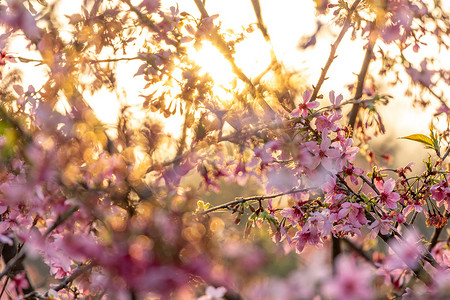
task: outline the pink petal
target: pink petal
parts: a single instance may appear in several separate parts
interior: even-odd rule
[[[389,193],[391,193],[393,190],[395,186],[395,181],[394,179],[390,179],[388,180],[384,183],[383,188],[384,192]]]
[[[309,101],[311,96],[311,92],[308,90],[306,90],[303,95],[303,100],[305,103]]]

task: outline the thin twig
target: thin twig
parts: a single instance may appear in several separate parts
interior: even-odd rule
[[[93,263],[88,263],[77,267],[77,268],[70,276],[66,278],[57,286],[53,288],[53,290],[58,291],[68,286],[66,285],[71,282],[86,271],[90,269],[94,266]],[[48,292],[47,293],[46,291],[45,296],[48,296]]]
[[[187,104],[187,106],[185,110],[185,119],[183,123],[182,132],[179,142],[178,148],[175,157],[175,159],[181,156],[182,156],[184,149],[186,145],[187,132],[188,128],[188,123],[191,116],[191,105],[189,104]]]
[[[374,184],[368,180],[365,176],[361,175],[359,177],[374,190],[377,195],[380,195],[380,192]]]
[[[259,0],[251,0],[257,20],[258,27],[260,30],[266,42],[270,44],[271,48],[270,52],[271,58],[272,64],[271,62],[271,67],[275,68],[279,66],[280,64],[275,54],[275,52],[272,44],[271,39],[266,26],[264,23],[262,16],[260,2]]]
[[[62,215],[59,215],[57,219],[53,224],[53,225],[48,228],[44,234],[44,237],[48,236],[49,234],[61,224],[64,222],[71,216],[76,212],[78,211],[79,207],[78,205],[75,205],[72,207],[66,212]]]
[[[257,100],[258,103],[262,108],[265,112],[271,114],[271,116],[275,116],[276,114],[267,102],[263,99],[261,95],[251,81],[236,64],[232,54],[229,48],[226,43],[215,29],[211,34],[211,41],[213,44],[221,53],[230,64],[232,68],[233,73],[241,80],[246,84],[252,97]],[[202,19],[208,18],[209,16],[201,0],[194,0],[195,3],[201,14]]]
[[[286,195],[291,194],[310,191],[318,188],[314,187],[312,188],[296,189],[292,189],[286,192],[275,194],[263,196],[252,196],[244,198],[240,198],[238,199],[210,209],[201,212],[198,214],[204,215],[209,213],[215,211],[223,209],[227,209],[238,204],[241,204],[250,201],[259,201],[263,200],[270,199]]]
[[[90,63],[101,63],[116,62],[123,61],[142,60],[146,60],[142,57],[138,56],[136,57],[124,57],[118,58],[98,59],[88,59],[87,61]],[[42,64],[46,63],[42,60],[26,58],[21,56],[16,56],[18,57],[13,57],[19,60],[20,62],[25,63],[26,63],[34,62]]]
[[[311,101],[314,101],[317,97],[320,89],[322,85],[326,79],[326,75],[332,63],[336,57],[336,51],[341,41],[351,25],[352,16],[357,7],[362,0],[356,0],[348,11],[348,15],[338,36],[336,40],[331,46],[330,54],[326,63],[322,70],[321,74],[318,81],[314,87],[314,90],[311,97]]]
[[[430,243],[428,246],[428,251],[431,251],[435,245],[436,245],[440,235],[444,227],[439,227],[441,228],[435,228],[433,234],[431,238]]]
[[[57,292],[65,288],[67,288],[67,285],[77,278],[79,276],[85,272],[93,267],[93,263],[89,263],[82,265],[78,266],[76,270],[68,277],[67,277],[60,282],[60,284],[53,288],[51,289]],[[49,294],[49,290],[43,295],[41,295],[36,292],[34,292],[24,295],[24,299],[36,299],[34,298],[43,299],[48,299]]]
[[[441,161],[443,162],[449,154],[450,152],[450,145],[443,156],[442,155]]]
[[[403,259],[401,253],[398,252],[400,247],[394,247],[394,244],[400,244],[398,243],[400,242],[395,239],[393,234],[388,235],[384,235],[380,233],[378,235],[391,248],[399,258],[403,260],[403,261],[408,267],[408,268],[412,270],[416,277],[426,284],[426,285],[430,285],[432,283],[432,279],[429,273],[423,268],[423,263],[420,259],[417,265],[417,266],[408,262]],[[424,258],[426,257],[421,257]]]
[[[6,277],[6,278],[1,291],[0,294],[0,298],[1,300],[6,289],[8,283],[9,277]]]
[[[154,23],[151,19],[150,19],[138,9],[133,5],[132,5],[131,1],[127,0],[123,0],[129,7],[131,11],[133,11],[143,23],[155,32],[159,33],[160,31],[160,30]]]
[[[415,211],[412,218],[411,219],[410,223],[408,224],[410,225],[414,224],[415,221],[418,215],[418,213],[419,212]]]
[[[3,270],[0,274],[0,280],[6,275],[9,273],[12,268],[13,268],[25,258],[25,252],[23,251],[21,251],[17,253],[15,257],[8,262],[5,266]]]

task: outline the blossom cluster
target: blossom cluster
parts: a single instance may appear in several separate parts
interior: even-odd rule
[[[263,73],[250,79],[239,67],[235,58],[237,46],[247,35],[260,34],[271,44],[259,1],[251,1],[257,22],[240,32],[222,30],[218,15],[209,15],[204,1],[193,0],[201,13],[199,18],[174,6],[165,9],[159,0],[128,1],[85,1],[79,12],[59,19],[54,6],[43,1],[10,0],[0,4],[0,23],[5,33],[0,36],[0,211],[1,298],[22,299],[77,299],[81,298],[158,299],[310,299],[320,296],[328,299],[425,298],[448,299],[450,250],[441,236],[450,215],[450,193],[447,157],[450,151],[450,131],[431,127],[429,136],[414,134],[404,138],[424,144],[434,154],[425,161],[422,175],[413,173],[412,164],[396,169],[376,165],[377,157],[367,144],[372,128],[381,133],[385,130],[378,107],[392,97],[382,94],[375,77],[368,73],[370,60],[381,59],[380,73],[398,76],[400,64],[413,83],[440,100],[439,114],[450,112],[438,89],[449,81],[448,70],[440,70],[428,59],[421,60],[419,70],[407,58],[408,46],[417,54],[431,34],[441,46],[448,47],[449,16],[436,2],[435,7],[422,1],[391,0],[383,1],[316,1],[318,12],[332,11],[335,23],[341,28],[317,83],[312,88],[296,82],[296,78],[271,49],[271,63]],[[136,123],[134,104],[123,104],[114,127],[102,123],[84,97],[90,93],[96,96],[105,89],[117,95],[124,94],[117,82],[119,66],[138,60],[133,80],[141,80],[139,111],[146,116]],[[341,40],[348,30],[366,41],[364,62],[357,80],[350,90],[320,92]],[[206,40],[222,54],[237,78],[224,89],[234,101],[223,102],[212,75],[201,71],[201,67],[187,55],[189,47],[200,49]],[[45,76],[43,85],[22,84],[21,63],[36,63]],[[155,115],[171,123],[173,116],[183,116],[179,136],[167,133]],[[28,44],[24,53],[40,56],[40,60],[24,57],[10,45],[13,38],[24,38]],[[422,221],[434,230],[431,236],[417,230]],[[38,264],[46,264],[48,275],[37,275]],[[226,225],[233,220],[226,213],[217,218],[218,210],[227,210],[238,227]],[[235,197],[234,190],[243,195],[227,203],[222,197]],[[399,53],[394,59],[387,50],[396,46]],[[324,24],[319,20],[315,40]],[[284,258],[288,267],[280,267]],[[266,243],[268,235],[274,242]],[[239,236],[252,237],[243,241]]]

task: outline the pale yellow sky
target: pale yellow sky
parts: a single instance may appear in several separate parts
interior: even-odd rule
[[[263,17],[272,39],[276,55],[286,66],[300,71],[302,76],[313,85],[316,81],[329,53],[330,47],[336,36],[336,32],[325,34],[319,40],[313,51],[300,52],[297,48],[298,42],[302,35],[306,35],[314,32],[315,22],[314,1],[284,0],[279,1],[267,0],[260,0]],[[354,81],[362,63],[364,53],[362,49],[364,43],[360,40],[351,41],[348,33],[341,43],[337,52],[338,56],[328,73],[330,80],[326,81],[322,88],[322,92],[326,95],[332,89],[338,93],[343,93],[345,97],[352,97],[346,92],[345,85]],[[385,119],[386,125],[390,128],[395,126],[398,137],[414,133],[427,133],[429,121],[429,115],[418,109],[411,109],[410,99],[405,99],[403,95],[394,90],[390,92],[396,96],[395,103],[387,110],[388,114]],[[210,15],[218,13],[223,28],[230,28],[238,32],[248,25],[256,20],[250,0],[206,0],[206,8]],[[251,77],[257,74],[266,67],[269,55],[267,46],[260,33],[257,31],[249,35],[249,39],[239,46],[236,57],[237,64]],[[119,63],[117,68],[119,91],[126,93],[126,102],[133,104],[142,102],[139,88],[144,85],[142,77],[132,77],[140,63],[136,61]],[[93,96],[86,93],[85,96],[95,110],[101,120],[107,123],[115,123],[120,106],[117,96],[103,89]],[[219,52],[207,47],[198,53],[191,52],[191,56],[197,56],[199,64],[204,66],[205,71],[210,72],[212,76],[223,83],[231,78],[230,69],[225,60],[221,58]],[[195,16],[200,16],[193,0],[162,0],[162,6],[167,8],[178,3],[180,11],[186,11]],[[61,16],[69,15],[80,10],[81,0],[63,0],[58,7]],[[15,53],[20,56],[37,58],[36,55],[26,50],[23,42],[18,41],[9,47]],[[181,124],[181,118],[172,118],[164,121],[168,132],[176,132]],[[26,72],[25,85],[32,83],[39,87],[44,81],[43,76],[27,75],[31,72]],[[450,70],[450,60],[443,59],[439,61]],[[132,56],[138,49],[130,49],[127,55]],[[20,65],[27,70],[32,70],[31,66]],[[389,115],[389,111],[395,111],[393,119]],[[435,55],[436,51],[430,51],[429,55]],[[138,110],[136,110],[137,118],[141,117]]]

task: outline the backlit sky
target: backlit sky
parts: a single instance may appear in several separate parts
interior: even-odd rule
[[[297,46],[300,38],[313,32],[315,28],[315,13],[313,1],[287,0],[278,1],[268,0],[260,0],[263,18],[271,36],[276,55],[287,67],[301,71],[302,76],[311,84],[315,84],[329,53],[330,45],[336,37],[336,32],[323,33],[313,51],[300,52]],[[100,119],[107,123],[115,123],[120,105],[118,99],[124,102],[134,104],[142,102],[139,88],[143,86],[142,79],[132,77],[140,62],[118,63],[118,76],[119,90],[126,94],[126,98],[122,95],[112,95],[104,89],[92,97],[89,93],[84,95],[96,111]],[[333,88],[337,94],[343,93],[345,97],[352,97],[345,89],[346,84],[353,83],[360,69],[364,53],[362,47],[364,43],[359,40],[351,41],[348,33],[341,43],[337,52],[338,56],[328,73],[330,80],[326,81],[321,91],[325,96]],[[389,139],[416,133],[427,133],[429,122],[429,115],[418,109],[411,109],[410,99],[405,99],[402,92],[389,90],[389,93],[396,97],[395,102],[383,111],[388,113],[385,117],[385,122],[392,135]],[[238,32],[251,23],[256,21],[250,0],[206,0],[206,9],[210,15],[218,14],[223,28],[230,28]],[[268,46],[264,41],[260,33],[256,31],[237,49],[236,62],[250,78],[264,69],[269,60]],[[192,49],[190,53],[207,72],[218,81],[229,81],[232,77],[228,64],[213,47],[206,47],[197,53]],[[162,7],[169,7],[178,3],[180,11],[186,11],[195,16],[200,16],[193,0],[162,0]],[[58,8],[60,16],[69,15],[79,11],[82,0],[63,0]],[[10,45],[10,50],[20,56],[39,58],[24,49],[24,45],[18,43]],[[180,125],[180,118],[172,118],[165,122],[166,130],[176,133]],[[43,78],[38,76],[27,76],[25,82],[38,86],[43,83]],[[128,56],[132,56],[139,49],[129,49]],[[450,60],[442,61],[450,70]]]

